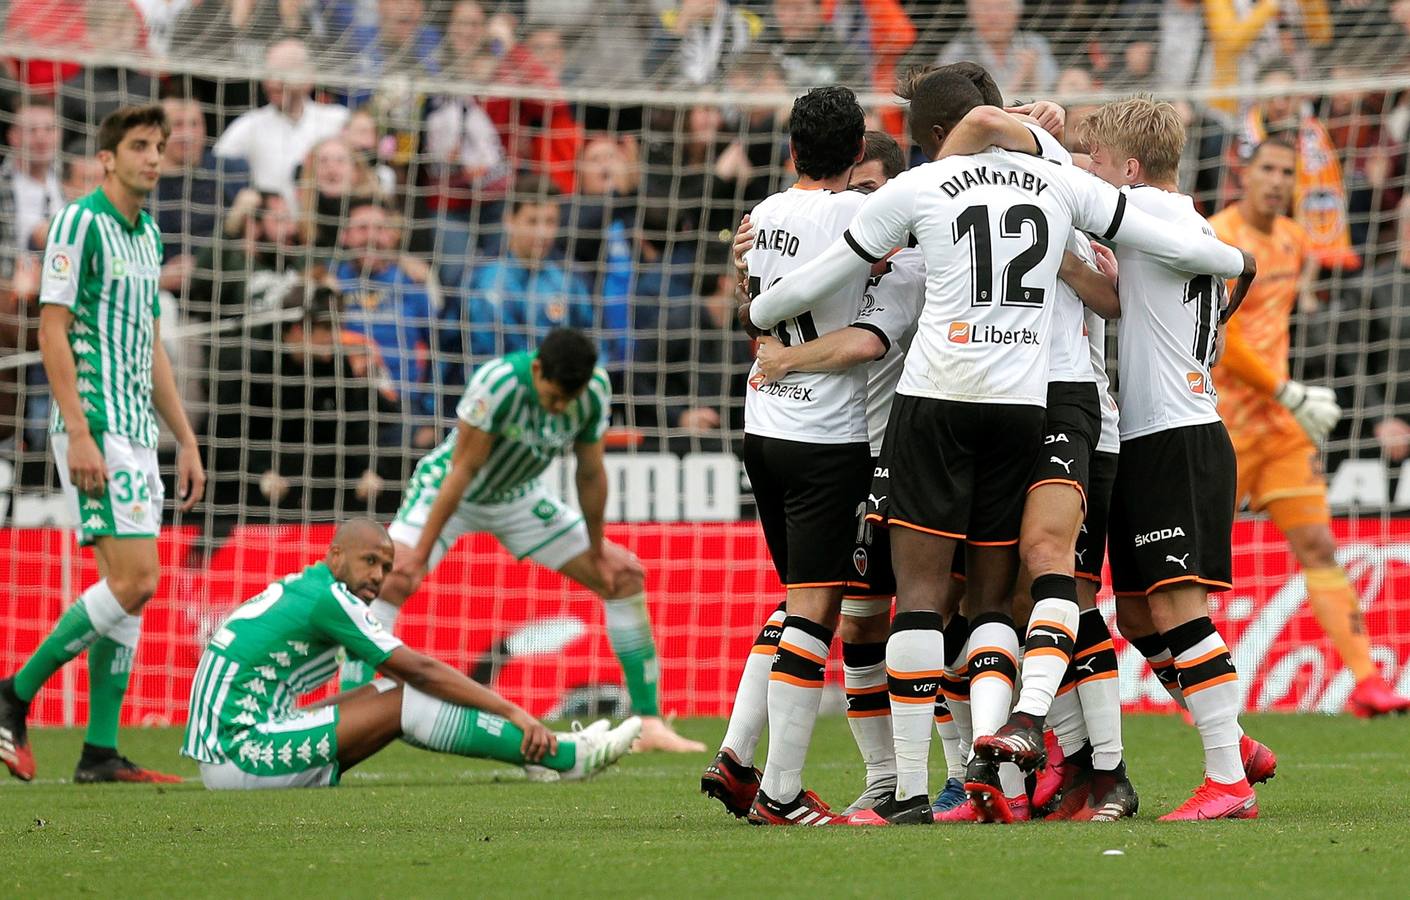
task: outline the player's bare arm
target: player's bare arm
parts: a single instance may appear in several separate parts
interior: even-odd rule
[[[1039,149],[1036,137],[1023,123],[1021,119],[1010,112],[991,106],[981,106],[969,111],[947,137],[937,158],[979,153],[992,146],[1032,155]]]
[[[56,304],[43,304],[40,310],[39,345],[42,359],[54,400],[63,416],[70,443],[68,457],[71,480],[77,489],[91,496],[102,496],[106,489],[106,464],[91,432],[78,394],[76,364],[68,337],[74,316],[70,309]]]
[[[557,750],[557,739],[551,731],[520,707],[437,659],[402,646],[393,651],[378,670],[426,694],[456,705],[480,710],[503,717],[525,733],[521,749],[528,761],[536,762]]]
[[[154,323],[154,335],[152,355],[153,403],[158,413],[172,431],[178,443],[177,468],[177,499],[183,512],[191,510],[203,495],[206,478],[196,438],[181,402],[170,360],[161,341],[160,320]]]
[[[863,328],[849,326],[826,334],[816,340],[793,346],[785,346],[773,339],[761,339],[757,354],[758,364],[767,381],[772,382],[780,380],[792,372],[821,372],[845,370],[854,366],[874,361],[884,356],[888,348],[874,332]]]
[[[634,555],[624,548],[606,541],[604,534],[605,511],[609,487],[604,461],[604,445],[600,442],[574,444],[574,450],[577,464],[575,481],[580,507],[590,540],[590,553],[609,594],[618,590],[620,580],[625,576],[644,577],[644,569]]]
[[[462,422],[457,422],[457,438],[451,461],[451,467],[428,515],[427,521],[416,546],[408,557],[397,561],[394,571],[416,583],[424,576],[428,561],[445,527],[477,473],[488,458],[493,446],[493,438],[489,433]]]
[[[1065,252],[1058,276],[1074,290],[1084,305],[1106,319],[1119,318],[1121,310],[1119,297],[1114,280],[1088,264],[1071,252]]]

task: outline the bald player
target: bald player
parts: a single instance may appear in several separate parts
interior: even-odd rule
[[[212,636],[196,670],[182,754],[198,761],[202,780],[209,790],[336,786],[342,773],[401,737],[426,750],[520,764],[537,780],[576,780],[592,776],[624,755],[640,732],[640,719],[632,717],[613,730],[604,719],[574,734],[555,734],[523,709],[434,658],[412,651],[385,630],[368,610],[393,564],[393,546],[384,528],[367,518],[355,518],[339,527],[324,560],[275,582],[234,610]],[[384,674],[370,685],[300,709],[298,699],[335,677],[340,649]]]

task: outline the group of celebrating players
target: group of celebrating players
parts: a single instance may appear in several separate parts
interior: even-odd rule
[[[1315,447],[1340,416],[1332,392],[1287,378],[1287,317],[1300,271],[1263,274],[1272,285],[1256,320],[1263,347],[1230,334],[1230,380],[1244,380],[1237,416],[1261,423],[1240,445],[1243,467],[1220,415],[1212,368],[1225,350],[1225,328],[1255,283],[1256,257],[1224,242],[1175,186],[1185,129],[1174,107],[1141,96],[1106,104],[1079,124],[1088,155],[1078,161],[1060,144],[1063,110],[1045,101],[1007,111],[992,78],[978,65],[963,63],[918,71],[903,87],[912,139],[932,162],[906,171],[896,142],[865,127],[855,97],[845,88],[816,89],[796,102],[789,125],[798,183],[757,206],[735,239],[742,275],[740,320],[761,343],[746,403],[744,458],[770,552],[788,595],[763,628],[744,667],[727,733],[700,786],[733,813],[759,825],[872,825],[1053,819],[1114,821],[1139,810],[1123,759],[1116,652],[1095,598],[1108,556],[1119,626],[1200,731],[1205,778],[1163,821],[1258,817],[1254,785],[1275,775],[1276,756],[1240,729],[1241,687],[1228,649],[1209,615],[1208,593],[1232,589],[1231,529],[1239,500],[1270,512],[1306,566],[1315,612],[1359,677],[1352,708],[1368,716],[1406,709],[1370,663],[1356,596],[1334,559]],[[840,813],[803,787],[802,774],[833,636],[841,636],[849,721],[867,769],[865,791]],[[1287,193],[1268,187],[1292,176],[1292,148],[1273,139],[1254,152],[1243,213],[1247,226],[1287,244]],[[932,720],[943,745],[949,778],[932,803],[928,775]],[[1104,319],[1116,317],[1120,409],[1108,391]],[[771,738],[762,772],[752,764],[765,725]]]
[[[1010,109],[983,68],[963,63],[921,70],[904,85],[912,138],[931,162],[906,171],[904,150],[888,134],[866,131],[857,98],[845,87],[818,88],[795,101],[789,127],[798,183],[756,206],[736,239],[743,324],[759,341],[746,402],[744,457],[770,553],[787,591],[746,660],[727,732],[700,785],[734,814],[765,825],[872,825],[1052,818],[1109,821],[1136,814],[1139,802],[1124,765],[1115,647],[1095,599],[1108,556],[1120,628],[1196,725],[1204,747],[1204,782],[1166,820],[1257,817],[1253,785],[1274,776],[1275,755],[1241,731],[1239,675],[1208,611],[1208,593],[1232,588],[1230,533],[1238,500],[1270,513],[1304,565],[1311,606],[1357,677],[1352,710],[1374,716],[1410,707],[1375,671],[1353,588],[1336,563],[1315,447],[1340,416],[1332,392],[1287,378],[1287,322],[1307,240],[1285,216],[1296,152],[1273,139],[1254,151],[1244,201],[1209,224],[1174,186],[1185,132],[1173,107],[1139,97],[1104,105],[1080,124],[1089,155],[1078,161],[1059,142],[1064,112],[1047,101]],[[630,750],[704,751],[660,718],[656,657],[639,560],[603,536],[609,384],[587,335],[559,328],[535,350],[489,361],[474,372],[448,437],[418,465],[391,529],[357,518],[340,526],[324,560],[276,582],[234,610],[210,637],[193,682],[183,753],[197,762],[207,788],[321,787],[398,738],[426,750],[512,762],[540,781],[595,775]],[[21,780],[37,774],[25,723],[36,692],[62,666],[87,651],[91,716],[75,781],[173,781],[117,752],[118,720],[147,602],[156,591],[163,487],[156,464],[157,412],[178,439],[177,491],[186,510],[202,495],[205,473],[159,335],[160,233],[142,206],[156,183],[169,127],[160,105],[116,110],[97,131],[105,182],[54,218],[42,268],[40,339],[56,409],[52,430],[58,472],[101,572],[16,673],[0,680],[0,760]],[[398,611],[457,538],[475,530],[598,593],[636,716],[556,735],[515,704],[392,636]],[[841,637],[849,719],[867,770],[863,794],[839,813],[802,785],[833,637]],[[572,450],[581,509],[569,507],[540,481],[551,461]],[[1105,320],[1116,317],[1120,410],[1107,388]],[[928,770],[932,722],[942,741],[948,778],[932,802]],[[1221,355],[1236,404],[1221,420],[1212,368]],[[339,674],[344,691],[310,707],[298,699]],[[765,726],[771,737],[762,772],[753,762]]]

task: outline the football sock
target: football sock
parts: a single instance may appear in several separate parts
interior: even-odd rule
[[[1218,783],[1231,784],[1245,780],[1239,747],[1241,731],[1237,721],[1241,697],[1237,674],[1225,643],[1208,617],[1200,617],[1165,632],[1164,636],[1174,659],[1182,691],[1204,747],[1206,776]]]
[[[1018,639],[1011,616],[1001,613],[985,613],[975,617],[969,644],[970,703],[973,739],[994,733],[1007,721],[1011,710],[1014,680],[1017,674]]]
[[[968,761],[972,745],[972,728],[967,660],[970,634],[970,623],[966,617],[958,613],[953,615],[944,630],[945,665],[941,688],[955,728],[958,741],[957,750],[962,768]]]
[[[446,702],[404,685],[401,715],[402,730],[415,746],[434,751],[475,758],[490,759],[521,765],[528,764],[521,751],[524,732],[503,717]],[[559,771],[571,770],[576,760],[576,746],[572,740],[560,739],[555,753],[546,756],[535,764]]]
[[[890,709],[887,692],[886,642],[864,644],[844,643],[842,647],[848,723],[865,764],[867,785],[896,774]]]
[[[84,651],[127,614],[109,588],[106,578],[89,587],[62,615],[31,657],[14,675],[15,692],[22,702],[29,703],[46,680],[63,665]]]
[[[1172,700],[1182,709],[1186,709],[1186,702],[1180,686],[1178,676],[1171,653],[1164,636],[1158,633],[1148,635],[1128,638],[1130,642],[1146,659],[1157,679],[1169,694]]]
[[[1122,760],[1123,752],[1118,672],[1118,662],[1110,632],[1100,610],[1094,608],[1083,612],[1080,617],[1072,669],[1077,678],[1076,691],[1080,699],[1080,707],[1092,748],[1094,769],[1113,770]]]
[[[944,668],[943,621],[939,614],[928,610],[899,612],[893,618],[891,634],[886,646],[885,660],[894,739],[897,780],[896,800],[905,800],[918,796],[928,796],[928,765],[934,706]]]
[[[786,614],[784,604],[780,603],[762,628],[745,662],[731,711],[726,733],[720,749],[728,749],[746,766],[752,766],[756,749],[768,716],[767,702],[770,672],[780,639]]]
[[[605,617],[609,641],[622,669],[633,712],[642,716],[660,716],[660,708],[657,688],[658,678],[658,666],[657,655],[644,593],[639,593],[629,597],[604,601]]]
[[[1006,798],[1014,798],[1026,794],[1026,779],[1021,769],[1015,763],[1000,763],[998,771],[1001,790]]]
[[[1344,571],[1339,566],[1321,569],[1307,569],[1304,574],[1309,603],[1317,620],[1358,682],[1379,672],[1371,657],[1370,644],[1364,630],[1359,600]]]
[[[1032,592],[1034,602],[1024,646],[1021,690],[1015,710],[1040,719],[1046,716],[1072,656],[1079,620],[1075,579],[1069,575],[1046,574],[1033,579]]]
[[[127,690],[141,628],[141,616],[125,615],[101,637],[91,645],[88,651],[89,691],[89,713],[85,739],[87,744],[98,747],[116,748],[121,709]]]
[[[949,702],[942,692],[937,695],[934,709],[935,727],[941,742],[947,768],[947,778],[962,778],[965,770],[966,761],[962,752],[959,731],[949,707]]]
[[[1088,737],[1082,702],[1076,689],[1075,670],[1070,664],[1044,723],[1052,729],[1060,747],[1065,756],[1070,756],[1081,748],[1087,741]]]
[[[340,673],[339,684],[340,692],[352,691],[369,683],[376,677],[375,668],[361,661],[349,658],[343,661]],[[380,598],[373,601],[369,606],[369,611],[388,633],[394,633],[396,620],[401,608]]]
[[[825,665],[834,632],[822,625],[799,616],[789,615],[784,621],[783,630],[769,677],[767,703],[770,740],[760,789],[770,798],[782,802],[790,802],[802,792],[801,775],[820,706]]]

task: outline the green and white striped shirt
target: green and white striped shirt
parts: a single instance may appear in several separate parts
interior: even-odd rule
[[[159,309],[158,290],[163,246],[158,228],[149,213],[140,211],[136,225],[130,224],[100,189],[63,207],[50,226],[43,263],[40,303],[65,306],[75,317],[68,336],[75,360],[80,403],[94,434],[119,434],[144,447],[156,447],[159,432],[152,400],[152,355]],[[56,404],[50,431],[66,430]]]
[[[611,385],[605,370],[596,368],[586,389],[560,414],[550,414],[543,406],[533,385],[531,366],[537,352],[519,352],[487,362],[475,371],[457,408],[458,419],[494,437],[490,455],[469,486],[463,499],[472,503],[501,503],[520,497],[556,458],[574,445],[601,442],[610,420]],[[413,477],[409,493],[418,493],[421,487],[439,487],[450,468],[457,432],[453,429],[444,441],[421,461]]]
[[[240,755],[273,752],[272,746],[246,740],[256,725],[280,721],[296,713],[298,698],[322,685],[337,673],[339,648],[374,667],[381,665],[402,642],[384,629],[365,604],[336,579],[326,565],[320,562],[274,583],[233,610],[214,634],[201,658],[193,684],[182,754],[202,762],[219,763],[233,758],[246,763],[253,761]],[[289,748],[289,754],[318,754],[321,748]],[[329,748],[322,748],[322,762],[330,761]]]

